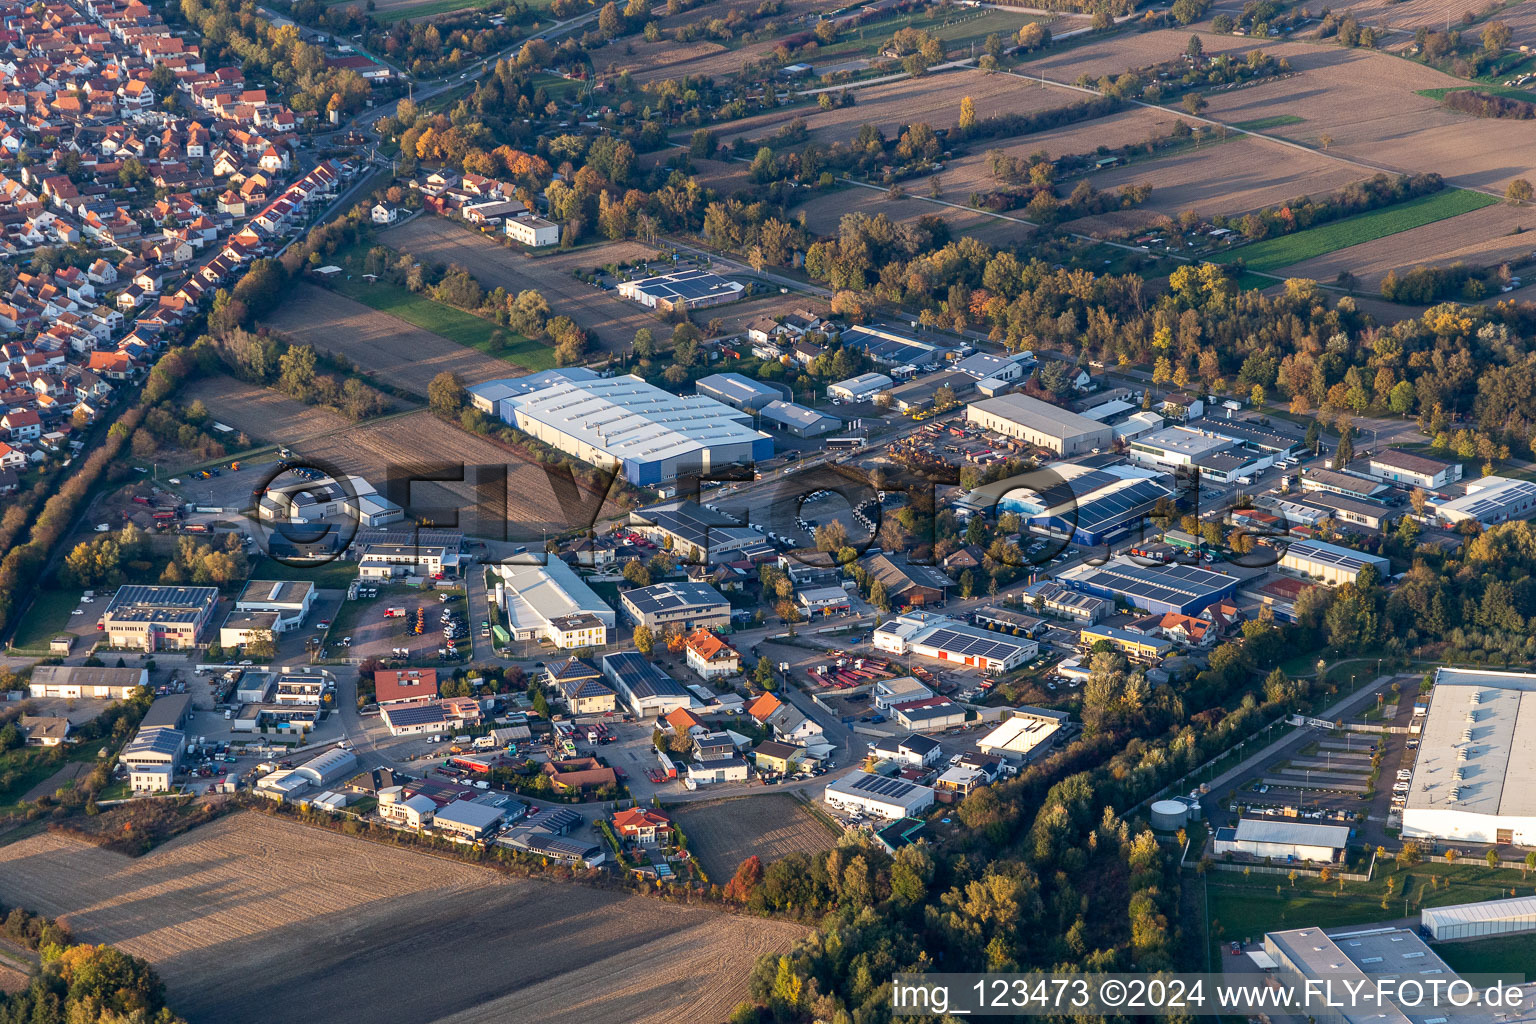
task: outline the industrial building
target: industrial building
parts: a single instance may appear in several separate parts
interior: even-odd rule
[[[274,633],[288,632],[301,626],[314,601],[316,590],[312,582],[254,580],[247,582],[235,604],[236,611],[272,613],[274,617],[272,628]]]
[[[998,512],[1014,512],[1024,517],[1029,530],[1081,546],[1094,547],[1119,541],[1140,527],[1160,502],[1174,492],[1151,478],[1149,471],[1120,466],[1097,469],[1063,463],[1038,472],[1026,473],[1017,484],[1006,480],[974,489],[965,499],[966,504],[987,503]]]
[[[167,726],[142,727],[119,755],[119,759],[129,770],[130,789],[136,793],[170,792],[181,754],[186,750],[186,736],[181,730]]]
[[[1414,487],[1435,491],[1446,487],[1462,478],[1463,466],[1458,462],[1447,462],[1400,450],[1388,448],[1374,453],[1368,458],[1369,475],[1403,486]]]
[[[404,512],[400,506],[378,494],[375,488],[360,476],[345,476],[340,479],[325,477],[318,479],[293,480],[281,477],[266,488],[257,504],[258,517],[266,521],[297,523],[316,523],[335,518],[355,519],[361,526],[380,527],[403,520]]]
[[[189,587],[128,585],[118,588],[97,626],[105,632],[109,647],[147,651],[192,649],[196,646],[200,635],[211,619],[219,601],[216,587]]]
[[[1259,858],[1271,858],[1279,861],[1336,862],[1347,846],[1350,832],[1349,826],[1265,818],[1253,819],[1243,818],[1234,826],[1217,829],[1213,851],[1218,855],[1229,853],[1240,853]]]
[[[456,570],[459,564],[459,552],[448,547],[407,541],[402,543],[387,542],[354,544],[359,564],[359,577],[363,579],[390,580],[412,576],[425,577]]]
[[[952,617],[923,613],[913,613],[888,620],[872,633],[872,643],[876,649],[898,655],[911,654],[978,668],[995,673],[1010,671],[1035,657],[1039,648],[1034,640],[1011,637],[962,623]]]
[[[874,361],[883,365],[900,367],[904,366],[919,367],[938,362],[940,358],[939,349],[934,345],[920,341],[905,334],[882,327],[858,325],[845,328],[839,335],[839,339],[844,348],[864,352]]]
[[[728,626],[730,622],[730,605],[726,598],[708,584],[692,582],[667,582],[624,592],[621,596],[624,609],[633,622],[657,630],[674,627],[686,632],[697,629]]]
[[[543,564],[503,562],[492,568],[499,579],[495,586],[496,605],[506,614],[510,634],[514,639],[547,641],[562,650],[601,646],[608,642],[609,633],[616,625],[616,613],[563,561],[551,557]]]
[[[1080,630],[1080,643],[1083,648],[1090,649],[1102,642],[1109,644],[1132,660],[1144,662],[1157,662],[1174,652],[1175,646],[1172,641],[1148,634],[1106,625],[1092,625]]]
[[[1391,978],[1397,983],[1396,991],[1408,992],[1407,983],[1431,980],[1446,987],[1460,978],[1412,929],[1390,926],[1334,928],[1330,934],[1316,927],[1266,933],[1260,966],[1278,972],[1280,983],[1300,988],[1310,983],[1314,995],[1305,1015],[1318,1024],[1509,1024],[1526,1019],[1532,991],[1523,990],[1524,1001],[1512,1014],[1508,1008],[1479,1004],[1447,1006],[1443,994],[1437,1002],[1431,989],[1421,988],[1413,1006],[1401,1008],[1391,999],[1349,998],[1346,986],[1354,986],[1353,991],[1375,992],[1377,983]],[[1322,996],[1332,990],[1325,1003]]]
[[[83,666],[39,665],[33,669],[28,684],[30,696],[34,698],[98,699],[120,700],[129,696],[139,687],[148,686],[148,669],[127,667],[120,668]]]
[[[940,389],[948,388],[954,398],[962,398],[976,387],[976,379],[957,370],[921,376],[892,387],[881,394],[880,400],[899,412],[908,413],[923,410],[935,405],[937,393]]]
[[[434,812],[432,826],[434,830],[470,842],[482,840],[491,833],[504,817],[503,808],[470,800],[459,799]]]
[[[1179,565],[1143,566],[1121,555],[1100,566],[1086,565],[1063,576],[1062,581],[1075,588],[1094,595],[1111,598],[1148,612],[1172,612],[1195,614],[1212,604],[1235,593],[1238,579],[1197,566]]]
[[[279,616],[276,612],[254,611],[243,611],[237,608],[231,610],[219,629],[218,644],[226,650],[241,649],[258,640],[275,638]]]
[[[743,410],[755,412],[773,401],[791,401],[794,397],[790,387],[775,382],[755,380],[739,373],[729,372],[709,375],[698,380],[695,387],[697,395]]]
[[[967,408],[967,420],[981,429],[1020,439],[1063,456],[1082,454],[1094,449],[1110,447],[1113,437],[1111,428],[1099,422],[1031,397],[1018,394],[1011,394],[972,403]]]
[[[524,245],[535,248],[556,245],[559,240],[559,228],[557,224],[531,214],[525,214],[506,218],[504,225],[505,234]]]
[[[1012,711],[1012,717],[1005,719],[977,742],[977,749],[984,754],[994,754],[1014,763],[1026,762],[1053,747],[1069,718],[1068,713],[1037,708],[1017,708]]]
[[[817,437],[842,429],[843,421],[836,417],[797,403],[782,401],[772,401],[758,410],[758,424],[761,428],[776,430],[801,438]]]
[[[638,717],[662,716],[680,708],[689,708],[695,705],[695,700],[686,687],[636,651],[605,655],[602,660],[602,672]]]
[[[741,283],[701,269],[692,269],[672,273],[620,282],[617,289],[619,296],[639,303],[644,306],[665,312],[680,309],[700,309],[733,302],[745,296],[745,288]]]
[[[827,396],[851,402],[868,401],[894,384],[893,379],[884,374],[870,372],[830,385],[827,390]]]
[[[1054,580],[1042,580],[1030,585],[1023,591],[1026,598],[1036,603],[1041,611],[1082,624],[1092,624],[1114,612],[1114,601],[1076,590]]]
[[[1536,674],[1441,667],[1437,672],[1420,737],[1420,747],[1402,817],[1403,838],[1430,838],[1482,843],[1536,846]]]
[[[629,513],[629,527],[657,544],[665,546],[679,558],[693,564],[715,564],[723,562],[768,559],[777,552],[761,533],[740,524],[729,515],[708,510],[691,500],[676,500],[646,507]]]
[[[1495,476],[1488,476],[1466,484],[1466,495],[1435,506],[1434,510],[1440,521],[1453,526],[1461,522],[1474,521],[1486,527],[1504,522],[1527,519],[1536,513],[1536,482]]]
[[[940,731],[963,726],[966,721],[966,711],[964,707],[946,697],[936,695],[916,700],[892,704],[888,710],[892,718],[907,729],[928,732]]]
[[[1512,898],[1438,907],[1424,907],[1421,912],[1421,925],[1435,941],[1442,941],[1523,933],[1536,932],[1536,896]]]
[[[1390,574],[1390,561],[1386,558],[1320,541],[1307,540],[1303,541],[1289,541],[1279,563],[1279,567],[1334,585],[1357,581],[1361,572],[1368,566],[1375,569],[1379,581],[1385,581]]]
[[[765,461],[773,455],[772,438],[751,426],[751,414],[706,397],[673,395],[634,376],[601,378],[584,371],[553,371],[544,375],[544,386],[507,394],[508,388],[496,390],[499,416],[538,440],[596,466],[618,465],[626,481],[638,486],[666,484],[687,471],[705,472],[735,463]]]
[[[918,816],[934,804],[934,789],[897,778],[891,778],[865,772],[854,772],[829,784],[824,791],[825,803],[846,812],[868,814],[879,818],[894,819]]]

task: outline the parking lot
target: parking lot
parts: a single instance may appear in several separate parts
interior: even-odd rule
[[[473,634],[480,624],[468,622],[467,603],[462,591],[436,592],[386,585],[377,588],[377,597],[362,597],[342,603],[326,637],[326,647],[330,656],[381,660],[427,666],[440,666],[468,660],[473,650]],[[449,659],[442,653],[448,644],[443,617],[445,612],[456,615],[463,628],[455,637],[456,659]],[[419,612],[421,633],[415,633]]]

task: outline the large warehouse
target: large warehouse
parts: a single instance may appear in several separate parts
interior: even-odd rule
[[[196,646],[200,634],[210,621],[217,606],[219,594],[216,587],[191,587],[127,585],[119,588],[111,600],[98,626],[106,635],[108,645],[114,648],[130,648],[149,652],[174,649],[190,649]]]
[[[916,816],[931,807],[934,801],[934,789],[897,778],[891,778],[865,772],[854,772],[829,784],[825,789],[824,798],[829,805],[848,812],[868,814],[882,818],[893,819]]]
[[[1488,475],[1467,485],[1465,495],[1435,507],[1435,513],[1443,522],[1453,525],[1469,520],[1488,526],[1508,521],[1528,519],[1536,514],[1536,482]]]
[[[967,408],[967,420],[982,429],[1017,438],[1064,456],[1076,455],[1098,448],[1108,448],[1113,442],[1113,429],[1104,424],[1023,394],[1009,394],[969,404]]]
[[[636,485],[654,485],[675,480],[680,472],[717,469],[728,464],[764,461],[773,456],[772,437],[751,427],[752,414],[706,397],[672,395],[634,376],[600,378],[584,370],[577,372],[557,371],[543,375],[544,386],[513,394],[502,394],[497,403],[501,417],[535,438],[594,465],[619,464],[625,480]]]
[[[989,672],[1007,672],[1033,658],[1040,649],[1035,641],[1006,635],[964,624],[948,616],[913,613],[890,619],[873,632],[872,641],[875,649],[899,655],[911,654],[979,668]]]
[[[1147,567],[1125,557],[1117,557],[1102,566],[1086,565],[1062,577],[1062,581],[1075,588],[1098,596],[1112,598],[1149,612],[1174,612],[1193,615],[1219,600],[1236,593],[1237,578],[1199,567],[1173,564]]]
[[[496,601],[505,612],[512,637],[521,640],[548,640],[561,650],[599,646],[608,642],[608,633],[616,624],[615,612],[563,561],[551,557],[546,564],[501,563],[493,568],[501,579],[496,585]]]
[[[1527,896],[1514,898],[1421,909],[1421,924],[1436,941],[1443,941],[1497,935],[1536,932],[1536,897]]]
[[[1213,850],[1218,855],[1230,852],[1280,860],[1333,863],[1347,846],[1350,830],[1348,826],[1262,818],[1240,820],[1236,826],[1217,829]]]
[[[1441,667],[1438,671],[1420,738],[1420,749],[1401,823],[1403,838],[1432,838],[1481,843],[1536,845],[1536,674]]]
[[[698,380],[695,387],[698,395],[714,400],[738,409],[756,411],[774,401],[791,401],[794,395],[788,386],[774,382],[756,380],[736,372],[708,375]]]
[[[1390,561],[1383,557],[1324,542],[1323,541],[1290,541],[1279,563],[1282,568],[1320,579],[1330,585],[1357,581],[1362,570],[1368,566],[1376,569],[1378,581],[1385,581],[1390,574]]]

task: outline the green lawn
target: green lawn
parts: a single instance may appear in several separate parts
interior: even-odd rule
[[[325,564],[311,568],[291,565],[268,558],[262,558],[252,569],[250,579],[281,581],[305,581],[313,583],[318,589],[345,589],[353,579],[357,578],[358,568],[357,563],[343,558],[339,558]]]
[[[1229,263],[1241,258],[1250,270],[1270,272],[1341,249],[1367,242],[1496,204],[1500,200],[1486,194],[1458,189],[1446,189],[1439,192],[1288,235],[1238,247],[1213,258],[1213,262]]]
[[[1436,88],[1416,91],[1419,95],[1441,101],[1448,93],[1460,91],[1475,91],[1529,102],[1536,103],[1536,92],[1526,89],[1487,84],[1480,84],[1473,86]]]
[[[18,627],[13,639],[13,646],[24,649],[46,649],[51,639],[65,630],[71,623],[71,612],[77,607],[81,593],[78,589],[65,591],[42,589],[37,592],[35,601]]]
[[[414,293],[404,288],[381,281],[370,284],[358,278],[332,282],[337,291],[376,310],[387,313],[407,322],[530,371],[548,369],[554,366],[553,346],[530,340],[503,330],[510,343],[498,352],[493,350],[491,335],[499,329],[493,322]]]
[[[1490,870],[1484,863],[1464,861],[1452,865],[1439,861],[1398,869],[1390,863],[1379,864],[1372,882],[1322,882],[1315,877],[1300,877],[1293,888],[1285,875],[1264,875],[1212,870],[1206,874],[1213,941],[1219,943],[1236,939],[1256,939],[1267,931],[1304,926],[1337,927],[1401,918],[1426,906],[1439,906],[1507,897],[1509,886],[1521,884],[1518,869]],[[1388,879],[1397,880],[1389,897]]]
[[[1232,127],[1238,130],[1256,132],[1279,127],[1303,123],[1305,119],[1293,114],[1281,114],[1262,118],[1234,123]]]
[[[1451,967],[1460,974],[1484,974],[1517,975],[1529,980],[1536,972],[1536,932],[1528,934],[1486,938],[1469,941],[1434,944],[1432,948]]]

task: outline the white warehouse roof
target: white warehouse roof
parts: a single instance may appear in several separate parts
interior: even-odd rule
[[[1536,674],[1440,668],[1420,738],[1421,744],[1406,807],[1410,811],[1434,809],[1513,817],[1536,816]]]
[[[1269,819],[1244,818],[1238,822],[1235,838],[1239,841],[1306,846],[1330,847],[1341,850],[1348,845],[1349,826],[1316,824]]]
[[[1447,926],[1499,921],[1530,921],[1536,928],[1536,895],[1439,907],[1424,907],[1421,912],[1422,925],[1434,932]]]

